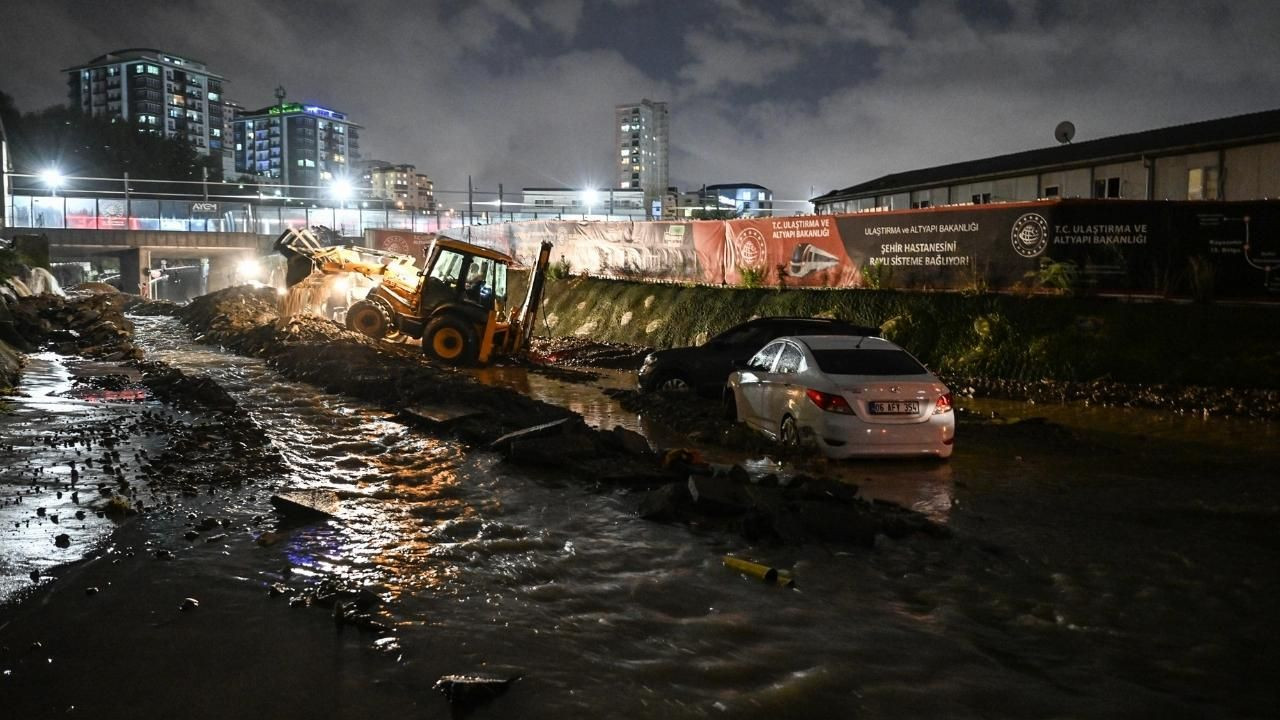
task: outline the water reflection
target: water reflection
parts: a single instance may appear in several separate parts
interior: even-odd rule
[[[594,369],[590,372],[564,369],[549,369],[545,371],[515,366],[494,366],[469,370],[470,374],[482,383],[511,389],[546,403],[563,407],[581,415],[589,426],[607,430],[619,425],[633,431],[646,433],[640,417],[635,413],[624,409],[617,401],[602,392],[607,389],[629,389],[634,387],[634,373]]]
[[[98,514],[103,501],[97,486],[104,481],[112,487],[142,482],[134,453],[163,447],[164,437],[141,432],[127,433],[122,428],[139,425],[143,413],[161,409],[142,389],[102,390],[81,383],[110,375],[114,382],[137,382],[139,372],[116,364],[90,362],[47,352],[28,355],[15,395],[0,400],[0,516],[0,603],[33,584],[29,572],[42,573],[57,565],[78,560],[106,540],[115,522]],[[114,452],[118,476],[106,472],[112,465],[94,464],[94,460],[109,450]]]

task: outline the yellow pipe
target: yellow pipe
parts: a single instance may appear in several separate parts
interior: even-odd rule
[[[789,571],[781,570],[747,560],[726,555],[722,559],[725,566],[750,576],[761,580],[767,584],[788,587],[794,587],[794,579]]]

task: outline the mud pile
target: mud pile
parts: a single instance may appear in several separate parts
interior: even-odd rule
[[[592,484],[601,490],[636,491],[637,513],[653,519],[736,530],[752,540],[851,542],[862,544],[879,533],[896,537],[909,532],[935,532],[934,526],[921,515],[898,508],[881,508],[856,499],[856,488],[820,479],[801,479],[787,488],[763,479],[754,489],[741,467],[729,475],[681,454],[655,453],[641,436],[618,427],[609,432],[591,429],[572,411],[533,400],[512,390],[480,384],[466,374],[432,364],[406,349],[376,342],[314,316],[300,315],[279,323],[271,297],[246,288],[233,288],[196,299],[179,314],[200,339],[260,357],[287,377],[321,386],[328,392],[362,399],[397,413],[403,422],[434,434],[453,436],[465,444],[497,450],[510,462],[559,481],[569,479]]]
[[[180,311],[179,316],[195,332],[197,341],[218,344],[240,353],[264,358],[285,376],[320,386],[328,392],[358,398],[395,411],[422,407],[433,408],[435,416],[458,416],[461,408],[467,412],[448,424],[448,430],[470,443],[484,443],[519,429],[572,416],[568,410],[538,402],[511,390],[481,385],[463,372],[428,364],[418,353],[392,345],[380,343],[316,316],[301,314],[278,323],[274,292],[239,287],[200,297]]]
[[[562,366],[591,367],[638,370],[641,366],[645,356],[654,350],[650,347],[639,346],[622,343],[603,342],[577,337],[561,337],[559,338],[534,338],[531,343],[530,351],[533,356],[546,362]]]
[[[732,449],[776,455],[783,454],[784,449],[756,432],[737,422],[731,411],[720,401],[707,399],[690,392],[667,391],[643,393],[633,390],[605,390],[606,394],[617,399],[625,409],[641,414],[674,430],[695,442],[704,442]]]
[[[139,316],[174,316],[182,306],[176,303],[165,300],[146,300],[140,297],[129,295],[124,308],[126,313]]]
[[[127,297],[119,294],[75,293],[65,298],[48,294],[21,298],[10,308],[14,330],[26,345],[18,349],[42,348],[69,355],[77,355],[104,360],[118,360],[139,359],[143,353],[132,344],[133,324],[123,316]]]

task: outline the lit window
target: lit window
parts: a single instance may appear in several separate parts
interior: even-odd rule
[[[1193,168],[1188,171],[1188,189],[1187,200],[1218,200],[1218,167],[1204,167],[1202,168]]]

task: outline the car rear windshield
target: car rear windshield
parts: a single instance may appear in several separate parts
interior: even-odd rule
[[[827,374],[846,375],[925,375],[929,372],[918,362],[907,353],[901,350],[885,349],[847,349],[814,350],[813,355],[820,369]]]

